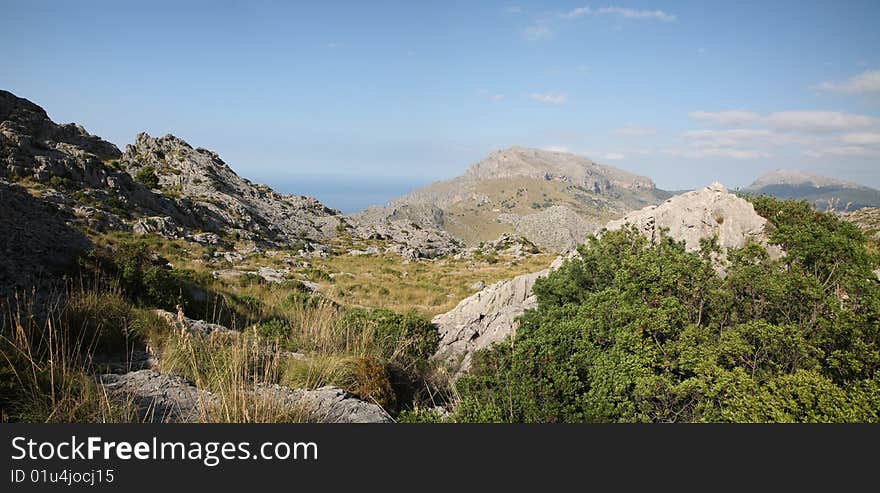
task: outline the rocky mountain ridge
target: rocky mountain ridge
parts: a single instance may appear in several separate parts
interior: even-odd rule
[[[769,195],[781,199],[792,199],[806,200],[820,210],[830,210],[838,212],[843,212],[872,207],[880,207],[880,190],[875,189],[839,179],[822,176],[813,173],[797,170],[785,170],[779,169],[762,175],[744,190],[744,192]]]
[[[486,241],[493,240],[503,233],[517,233],[546,250],[562,252],[572,248],[606,221],[638,207],[659,202],[669,195],[657,189],[650,179],[592,161],[584,157],[566,153],[519,147],[494,151],[482,160],[472,165],[460,176],[431,184],[390,202],[387,206],[372,208],[350,217],[357,225],[368,225],[392,221],[402,217],[424,229],[441,230],[471,246]]]

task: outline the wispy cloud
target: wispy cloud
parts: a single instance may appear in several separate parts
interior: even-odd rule
[[[598,8],[594,8],[587,6],[576,8],[567,12],[560,14],[560,18],[571,19],[589,15],[609,15],[620,16],[625,18],[643,20],[656,20],[666,22],[671,22],[676,20],[678,16],[659,10],[640,10],[629,8],[613,6]]]
[[[862,132],[860,133],[849,133],[842,136],[841,140],[847,144],[866,145],[876,145],[880,146],[880,132]]]
[[[869,116],[849,113],[820,111],[787,111],[771,113],[766,117],[767,121],[773,126],[779,129],[789,131],[826,132],[844,131],[867,128],[876,125],[878,120]]]
[[[677,21],[677,16],[661,10],[642,10],[616,6],[609,6],[598,8],[583,6],[565,12],[545,13],[532,24],[522,30],[523,37],[533,41],[551,37],[561,28],[563,24],[585,16],[611,16],[625,19],[668,22]]]
[[[824,158],[828,157],[835,158],[880,158],[880,149],[871,147],[861,146],[837,146],[818,149],[807,150],[803,154],[808,157],[815,158]]]
[[[748,125],[759,125],[770,126],[783,131],[828,132],[844,131],[867,128],[879,123],[877,119],[869,116],[849,113],[824,111],[791,111],[775,112],[763,115],[754,112],[738,110],[715,112],[694,112],[689,115],[693,120],[725,127],[740,127]]]
[[[693,120],[712,125],[717,128],[684,131],[681,135],[686,144],[685,149],[671,150],[670,155],[699,159],[706,158],[754,159],[767,158],[782,153],[794,151],[811,158],[871,158],[880,157],[880,119],[861,114],[827,111],[780,111],[763,114],[739,110],[714,112],[697,112],[689,114]]]
[[[880,70],[869,70],[851,77],[845,81],[836,82],[830,81],[819,84],[814,88],[826,91],[848,94],[856,94],[875,93],[880,92]]]
[[[644,137],[654,135],[657,133],[657,129],[650,127],[645,127],[632,125],[626,127],[615,129],[612,133],[617,136],[626,137]]]
[[[564,94],[558,93],[534,93],[530,95],[531,99],[544,104],[560,105],[566,103],[568,97]]]
[[[739,126],[748,125],[760,119],[760,115],[754,112],[737,110],[727,110],[729,111],[711,112],[701,111],[690,113],[689,117],[694,120],[702,122],[706,122],[724,126]]]

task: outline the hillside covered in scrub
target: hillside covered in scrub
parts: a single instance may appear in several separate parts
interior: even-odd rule
[[[876,216],[870,208],[843,215],[818,211],[809,202],[731,193],[719,184],[670,197],[648,179],[567,154],[516,148],[495,153],[458,178],[420,190],[383,208],[348,217],[309,197],[281,194],[239,176],[217,154],[174,137],[139,134],[124,152],[79,126],[54,124],[39,105],[0,91],[0,296],[0,421],[47,422],[802,422],[880,422],[880,264]]]

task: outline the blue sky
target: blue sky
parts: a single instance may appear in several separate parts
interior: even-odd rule
[[[313,194],[344,210],[387,200],[413,186],[456,175],[494,149],[518,145],[569,150],[607,164],[651,176],[663,189],[693,188],[718,180],[732,187],[745,186],[760,173],[775,168],[797,168],[880,186],[880,2],[741,1],[475,2],[251,2],[0,1],[0,86],[43,106],[56,121],[77,123],[124,148],[140,130],[157,136],[172,132],[194,145],[215,149],[238,173],[288,192]]]

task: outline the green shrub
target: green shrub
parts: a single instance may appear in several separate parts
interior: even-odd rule
[[[159,179],[156,173],[155,167],[148,165],[139,169],[134,176],[135,181],[151,189],[159,188]]]
[[[352,309],[344,316],[338,322],[344,330],[369,334],[370,354],[406,369],[417,369],[425,367],[428,359],[434,352],[439,341],[439,336],[435,327],[428,321],[414,312],[401,314],[385,309]]]

